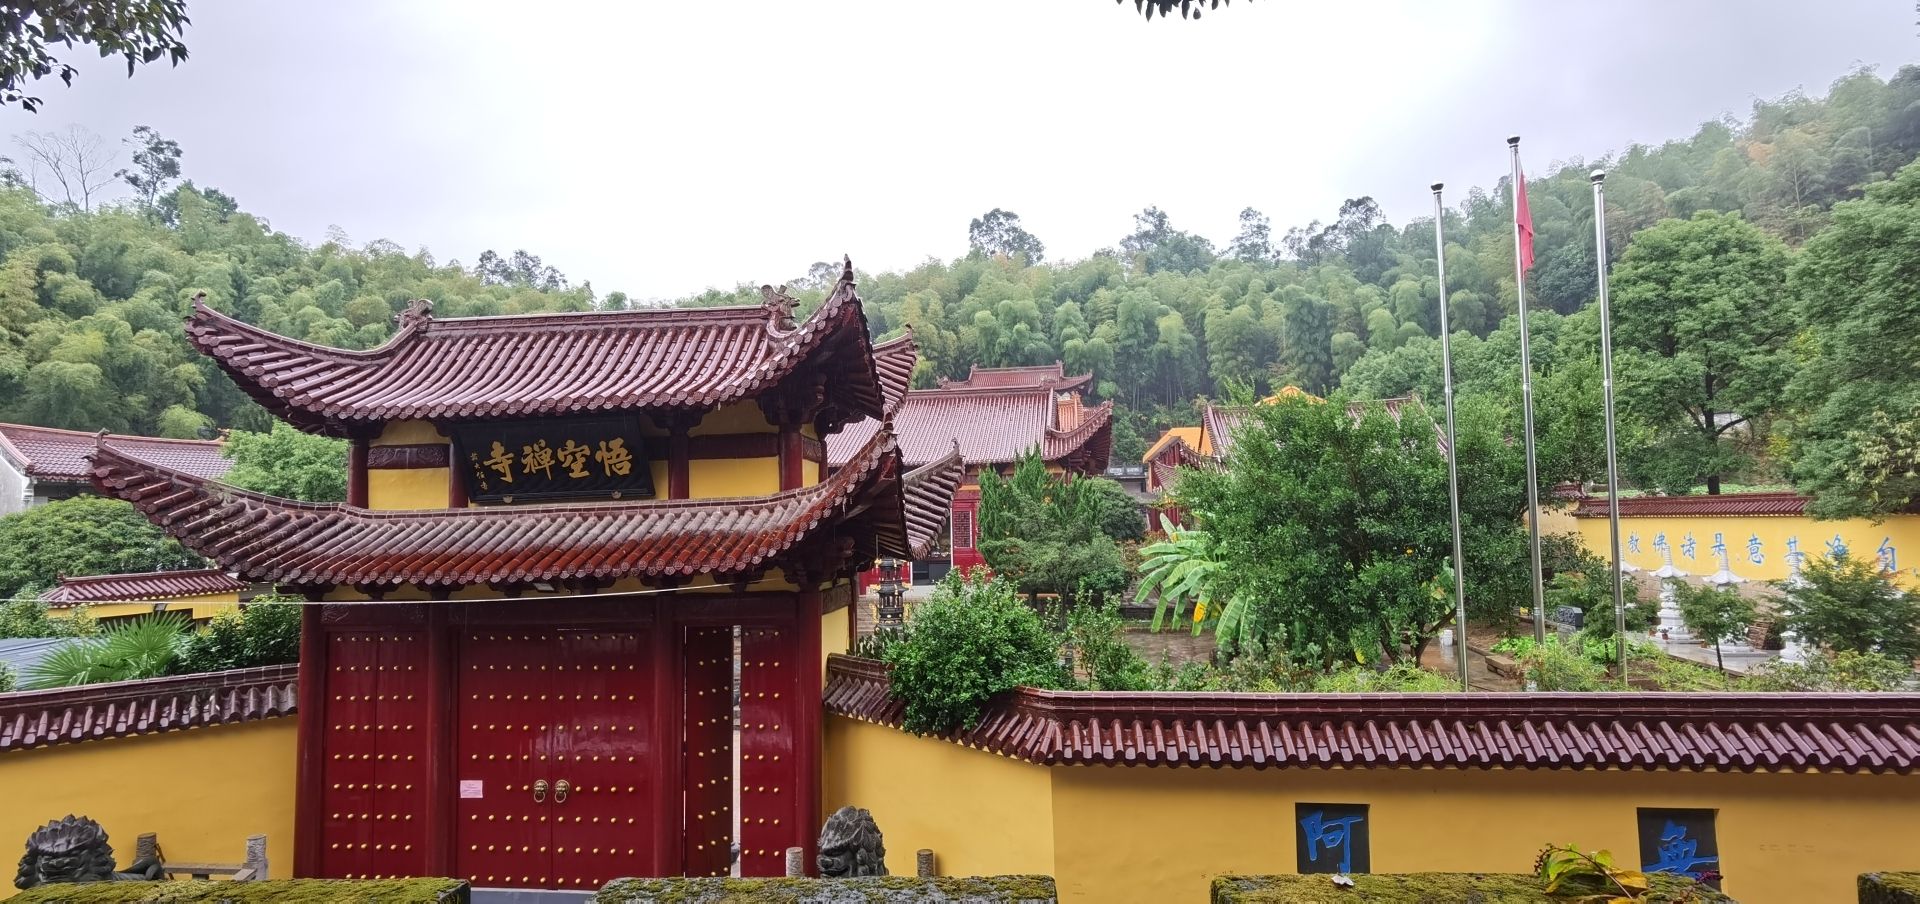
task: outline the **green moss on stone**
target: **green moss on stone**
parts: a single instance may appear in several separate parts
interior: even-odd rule
[[[47,885],[25,891],[10,900],[9,904],[253,904],[258,901],[279,904],[466,904],[471,898],[467,882],[443,877],[393,880],[333,880],[307,879],[248,882],[205,881],[119,882]]]
[[[1920,873],[1908,872],[1878,872],[1861,874],[1858,878],[1858,904],[1920,904]]]
[[[1344,901],[1359,904],[1540,904],[1566,900],[1545,895],[1544,884],[1533,875],[1472,873],[1354,874],[1351,889],[1335,885],[1330,875],[1222,876],[1213,881],[1212,904],[1337,904]],[[1674,904],[1678,902],[1732,902],[1727,896],[1685,878],[1654,874],[1648,904]]]
[[[909,904],[913,902],[950,902],[954,904],[1019,904],[1057,901],[1056,884],[1050,876],[1023,876],[918,878],[904,876],[845,879],[779,878],[747,879],[713,878],[621,879],[608,883],[591,900],[597,904],[807,904]]]

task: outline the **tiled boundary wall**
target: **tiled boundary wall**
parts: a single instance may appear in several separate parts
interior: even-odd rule
[[[92,817],[104,825],[122,868],[131,862],[137,835],[154,832],[166,859],[183,862],[240,863],[248,835],[267,834],[271,877],[290,878],[292,866],[296,720],[294,714],[297,665],[284,665],[128,683],[0,695],[0,843],[11,865],[34,828],[71,813]],[[16,891],[10,881],[0,883],[0,898]]]
[[[1728,892],[1747,904],[1853,900],[1855,875],[1868,870],[1920,868],[1913,830],[1920,815],[1920,695],[1676,695],[1672,694],[1266,695],[1080,693],[1019,690],[968,733],[947,738],[915,737],[898,729],[899,704],[888,700],[883,666],[837,655],[828,668],[824,805],[867,807],[884,833],[891,870],[910,871],[916,849],[935,849],[941,874],[1041,873],[1054,875],[1067,902],[1200,902],[1215,874],[1295,873],[1301,862],[1296,815],[1301,804],[1365,805],[1371,872],[1528,871],[1539,848],[1550,842],[1611,849],[1628,861],[1639,855],[1642,807],[1708,811]]]
[[[1877,523],[1865,519],[1817,521],[1806,514],[1807,497],[1791,493],[1745,493],[1714,496],[1630,497],[1620,502],[1622,561],[1646,574],[1660,568],[1668,559],[1694,583],[1720,571],[1724,564],[1716,545],[1725,547],[1724,567],[1751,587],[1789,577],[1794,553],[1804,556],[1803,562],[1829,555],[1836,546],[1844,546],[1853,559],[1880,563],[1905,589],[1920,590],[1920,513],[1892,515]],[[1606,499],[1592,496],[1581,498],[1563,517],[1543,518],[1543,531],[1575,530],[1589,550],[1605,559],[1609,554],[1609,523]]]

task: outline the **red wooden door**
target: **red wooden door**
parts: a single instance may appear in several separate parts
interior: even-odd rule
[[[816,660],[793,649],[794,631],[788,628],[750,625],[741,629],[740,666],[741,703],[739,720],[741,872],[743,876],[784,876],[786,848],[804,845],[805,835],[813,829],[811,814],[800,814],[802,757],[797,756],[797,706],[805,704],[798,693],[799,668],[818,668]]]
[[[458,719],[455,762],[456,871],[476,885],[498,887],[550,887],[553,881],[549,787],[536,791],[537,783],[551,784],[550,740],[555,725],[554,674],[551,670],[554,631],[502,628],[475,628],[461,638],[457,662]]]
[[[683,751],[685,818],[683,833],[683,870],[687,876],[729,876],[734,824],[734,740],[733,719],[734,629],[730,626],[686,628],[682,653],[685,725]]]
[[[427,861],[426,770],[425,639],[416,632],[369,630],[330,632],[323,718],[322,835],[321,876],[340,878],[386,878],[425,874]]]
[[[657,789],[653,787],[651,765],[657,753],[653,743],[652,718],[655,708],[650,638],[645,632],[588,629],[560,631],[553,647],[554,730],[550,742],[554,759],[548,771],[554,788],[551,799],[554,886],[567,889],[596,889],[613,878],[648,874],[659,810]]]

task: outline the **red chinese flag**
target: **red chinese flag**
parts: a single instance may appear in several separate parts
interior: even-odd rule
[[[1527,192],[1524,174],[1520,169],[1516,160],[1516,174],[1515,189],[1516,193],[1515,218],[1517,229],[1518,254],[1522,272],[1530,270],[1534,263],[1534,240],[1535,234],[1527,197]]]

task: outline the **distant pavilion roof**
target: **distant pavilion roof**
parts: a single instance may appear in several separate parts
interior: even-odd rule
[[[220,569],[196,569],[191,570],[70,577],[62,577],[56,586],[42,593],[39,599],[52,607],[59,608],[88,603],[161,600],[241,592],[249,586]]]
[[[884,415],[885,403],[849,261],[831,295],[805,322],[793,321],[793,300],[767,286],[763,305],[434,319],[429,301],[416,301],[399,319],[399,329],[387,343],[366,352],[329,348],[276,335],[215,311],[197,299],[187,322],[187,337],[262,405],[304,430],[338,435],[370,430],[380,422],[399,419],[467,419],[542,416],[632,409],[705,410],[766,393],[807,367],[823,368],[828,424]]]
[[[303,503],[236,489],[144,462],[105,442],[94,455],[94,480],[102,492],[132,502],[148,518],[196,552],[249,579],[301,586],[387,587],[410,583],[429,588],[582,579],[656,578],[704,574],[746,576],[778,565],[805,543],[853,543],[856,552],[909,557],[913,524],[933,515],[915,509],[939,495],[933,488],[958,466],[949,463],[919,477],[914,485],[926,492],[904,493],[898,448],[891,430],[877,432],[845,468],[817,485],[759,497],[379,512],[340,504]]]
[[[1047,365],[999,368],[982,368],[977,365],[971,366],[968,378],[960,381],[939,380],[938,388],[953,390],[984,389],[1051,389],[1057,391],[1067,391],[1081,388],[1091,381],[1091,374],[1067,377],[1062,363],[1057,362]]]
[[[0,450],[19,464],[28,476],[43,480],[86,483],[91,479],[86,457],[94,450],[99,433],[14,424],[0,424]],[[218,441],[159,438],[109,434],[110,441],[134,455],[163,466],[204,477],[219,478],[232,468],[233,462],[223,455],[224,444]]]

